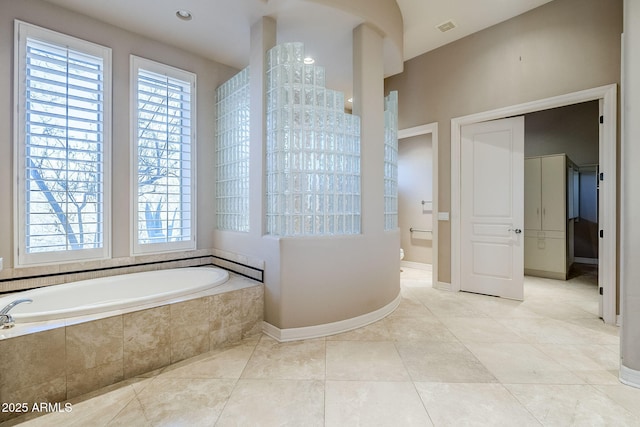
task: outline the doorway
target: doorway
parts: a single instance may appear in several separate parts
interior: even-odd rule
[[[616,111],[617,85],[609,85],[601,87],[518,105],[453,119],[451,123],[451,266],[451,290],[457,291],[461,290],[461,267],[460,263],[461,243],[461,188],[460,184],[461,168],[460,158],[461,148],[461,128],[465,125],[576,104],[595,100],[599,102],[600,112],[603,118],[599,127],[600,140],[599,149],[600,168],[599,172],[600,184],[599,194],[600,202],[599,223],[601,231],[599,242],[599,286],[602,297],[602,317],[607,324],[616,324],[617,287],[616,220],[617,207],[616,192],[616,138],[617,116]]]
[[[399,149],[407,141],[416,140],[419,147],[430,140],[430,147],[422,146],[420,152],[431,157],[430,168],[431,183],[429,192],[425,192],[424,198],[418,194],[412,194],[406,203],[417,203],[417,212],[413,219],[424,221],[431,220],[431,227],[420,224],[414,227],[413,223],[409,223],[400,220],[401,201],[399,199],[399,226],[401,230],[401,235],[405,235],[405,240],[410,242],[413,235],[418,246],[422,246],[423,251],[419,251],[415,254],[420,258],[416,258],[416,266],[431,264],[433,288],[443,287],[438,280],[438,158],[438,123],[432,123],[398,130]],[[427,261],[424,246],[430,246],[430,261]],[[417,159],[416,169],[420,164],[425,159]],[[406,265],[412,261],[401,261]],[[412,232],[411,227],[420,230]],[[426,172],[422,170],[422,175]]]

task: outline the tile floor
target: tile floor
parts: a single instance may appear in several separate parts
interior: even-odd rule
[[[24,426],[276,426],[452,426],[640,426],[640,390],[619,384],[617,377],[619,347],[618,328],[605,325],[597,318],[596,285],[588,275],[565,282],[527,277],[524,303],[468,293],[451,293],[432,289],[430,273],[405,267],[401,276],[403,300],[397,310],[387,318],[363,328],[327,338],[281,344],[266,336],[259,336],[223,350],[212,352],[73,400],[71,413],[54,413],[24,421]]]

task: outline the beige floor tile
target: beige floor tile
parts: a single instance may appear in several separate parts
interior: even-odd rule
[[[234,387],[236,380],[225,379],[163,378],[155,378],[138,396],[146,418],[154,425],[177,425],[200,426],[212,426],[218,418]]]
[[[599,385],[594,387],[613,401],[622,406],[637,417],[638,421],[638,425],[640,425],[640,389],[625,385],[619,382],[615,385]]]
[[[519,319],[499,319],[498,321],[504,326],[518,334],[528,342],[532,343],[571,344],[608,344],[613,343],[608,340],[618,340],[618,338],[579,327],[564,321],[548,318],[532,318],[528,319],[523,318]]]
[[[325,339],[280,343],[269,337],[263,336],[257,345],[242,374],[242,378],[281,379],[318,379],[323,380],[325,375]]]
[[[466,300],[462,293],[455,293],[443,291],[440,292],[435,299],[432,295],[420,298],[421,302],[438,318],[449,317],[490,317],[484,311],[474,306],[473,302]]]
[[[390,333],[383,319],[369,325],[350,331],[330,336],[325,339],[328,341],[391,341]]]
[[[469,383],[484,383],[497,382],[497,380],[464,345],[457,343],[434,343],[412,342],[395,343],[399,353],[413,381],[428,382]]]
[[[618,370],[597,370],[589,371],[582,370],[580,371],[572,371],[572,373],[582,380],[587,384],[598,385],[616,385],[620,383],[618,376]]]
[[[119,384],[110,386],[70,401],[70,412],[58,412],[47,414],[20,424],[23,426],[34,427],[66,426],[65,427],[105,426],[132,401],[136,399],[136,394],[132,384],[137,381],[126,381]]]
[[[578,377],[530,344],[480,343],[469,343],[465,344],[484,366],[502,383],[557,384],[584,384],[583,380]]]
[[[418,317],[422,318],[429,317],[434,317],[432,313],[417,299],[411,298],[403,298],[398,306],[387,318],[406,317]]]
[[[106,425],[110,427],[128,427],[132,426],[141,427],[151,427],[152,423],[145,417],[144,411],[140,402],[136,397]]]
[[[325,400],[326,415],[325,426],[419,426],[428,426],[432,424],[413,383],[409,382],[374,382],[352,381],[327,381],[326,385]]]
[[[563,366],[573,371],[614,370],[619,369],[620,363],[618,356],[603,346],[592,344],[537,344],[534,346]]]
[[[481,317],[479,318],[453,317],[443,318],[440,321],[463,343],[471,342],[490,343],[520,343],[525,342],[523,338],[494,319]]]
[[[398,353],[396,348],[392,342],[331,341],[326,341],[326,379],[331,380],[395,381],[406,381],[410,379],[406,369]]]
[[[460,342],[438,319],[431,317],[419,318],[421,317],[407,317],[403,318],[397,317],[395,318],[385,318],[384,321],[389,332],[392,340],[397,341],[413,341],[436,342]]]
[[[545,426],[636,426],[640,423],[640,419],[629,412],[625,409],[591,386],[583,385],[536,385],[506,384],[505,387],[510,390],[521,403]]]
[[[259,426],[263,427],[276,426],[303,426],[307,427],[324,426],[324,382],[320,381],[241,379],[236,386],[217,423],[216,427],[235,426]]]
[[[540,424],[511,393],[500,384],[466,384],[426,383],[418,382],[416,387],[435,426],[486,426],[497,427],[502,426],[509,427],[540,426]]]
[[[254,351],[256,344],[249,344],[236,345],[223,350],[206,353],[197,357],[164,369],[158,377],[165,378],[215,378],[238,379],[241,375]]]

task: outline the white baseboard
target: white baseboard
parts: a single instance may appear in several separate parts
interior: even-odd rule
[[[432,271],[432,264],[421,263],[408,261],[401,261],[400,264],[401,267],[411,268],[429,271]]]
[[[585,264],[598,265],[598,261],[599,262],[597,258],[591,258],[575,257],[574,260],[575,263]]]
[[[264,333],[280,342],[284,342],[316,338],[332,335],[345,332],[362,327],[377,321],[385,317],[394,311],[399,304],[402,298],[400,292],[397,297],[390,303],[379,309],[369,313],[353,318],[326,324],[305,327],[281,329],[263,321],[263,327],[262,329]]]
[[[452,291],[451,284],[452,283],[448,283],[436,281],[436,282],[433,283],[433,287],[436,289],[446,291]]]
[[[640,388],[640,371],[629,368],[621,364],[620,370],[620,374],[619,378],[622,383],[636,388]]]

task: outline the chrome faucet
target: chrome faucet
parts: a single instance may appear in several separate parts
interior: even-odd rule
[[[12,308],[21,303],[32,303],[33,299],[23,298],[19,299],[13,301],[0,310],[0,329],[10,328],[14,326],[15,322],[13,318],[9,313]]]

